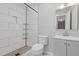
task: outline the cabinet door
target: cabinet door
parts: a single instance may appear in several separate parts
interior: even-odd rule
[[[68,46],[67,50],[68,49],[67,51],[69,56],[79,56],[79,42],[73,41],[68,41],[67,46]]]
[[[54,55],[57,56],[66,56],[66,41],[64,40],[58,39],[54,39]]]

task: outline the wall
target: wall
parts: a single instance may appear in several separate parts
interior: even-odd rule
[[[49,43],[48,50],[52,52],[53,52],[53,37],[56,31],[56,16],[55,18],[56,14],[56,7],[60,4],[48,3],[42,3],[44,4],[40,3],[39,6],[39,35],[45,35],[49,36]]]
[[[24,23],[25,25],[26,19],[26,9],[24,4],[18,3],[19,4],[14,3],[8,4],[10,3],[3,3],[1,4],[0,2],[0,55],[3,55],[17,49],[22,47],[25,46],[25,39],[24,41],[25,35],[24,37],[25,29],[24,31],[25,26]]]
[[[35,4],[32,3],[32,4],[28,4],[29,6],[32,7],[33,9],[30,8],[29,7],[27,7],[27,23],[28,25],[27,25],[27,30],[26,30],[27,31],[27,46],[32,46],[38,42],[38,13],[36,12],[34,10],[38,11],[38,4],[35,3]],[[33,10],[34,9],[34,10]]]

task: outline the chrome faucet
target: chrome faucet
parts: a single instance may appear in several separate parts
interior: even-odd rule
[[[63,36],[69,36],[68,30],[64,30],[66,31],[63,33]]]

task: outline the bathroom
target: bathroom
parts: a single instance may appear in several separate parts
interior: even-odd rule
[[[79,13],[78,15],[79,9],[79,3],[0,3],[0,56],[79,56],[79,51],[78,53],[79,47],[79,33],[78,29],[79,25],[78,20],[79,16],[78,18]]]
[[[45,50],[47,50],[49,51],[45,53],[52,52],[52,48],[49,43],[51,42],[51,37],[50,37],[52,33],[51,34],[52,28],[51,30],[52,26],[52,23],[49,22],[54,22],[50,19],[56,19],[52,17],[52,15],[55,16],[55,11],[54,7],[57,5],[52,3],[51,4],[49,3],[45,4],[47,3],[41,4],[43,3],[0,3],[0,14],[1,12],[0,17],[0,36],[1,34],[0,39],[1,39],[0,42],[0,55],[3,56],[3,55],[6,56],[20,56],[25,54],[23,53],[27,53],[26,56],[27,54],[28,56],[28,52],[33,48],[31,47],[37,43],[39,43],[39,37],[46,37],[47,40],[48,40],[47,42],[47,44]],[[47,5],[49,7],[44,7]],[[49,10],[48,10],[49,8],[53,8]],[[53,11],[53,13],[50,12]],[[55,6],[50,6],[53,5]],[[46,20],[43,19],[45,18]],[[48,49],[50,49],[51,47],[51,50]],[[49,30],[48,28],[49,26]],[[49,40],[48,39],[50,39],[50,40]]]

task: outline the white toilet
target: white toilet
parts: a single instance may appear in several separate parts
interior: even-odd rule
[[[48,40],[48,36],[39,36],[39,42],[37,44],[33,45],[30,53],[35,56],[39,56],[43,55],[45,46],[47,45]]]

